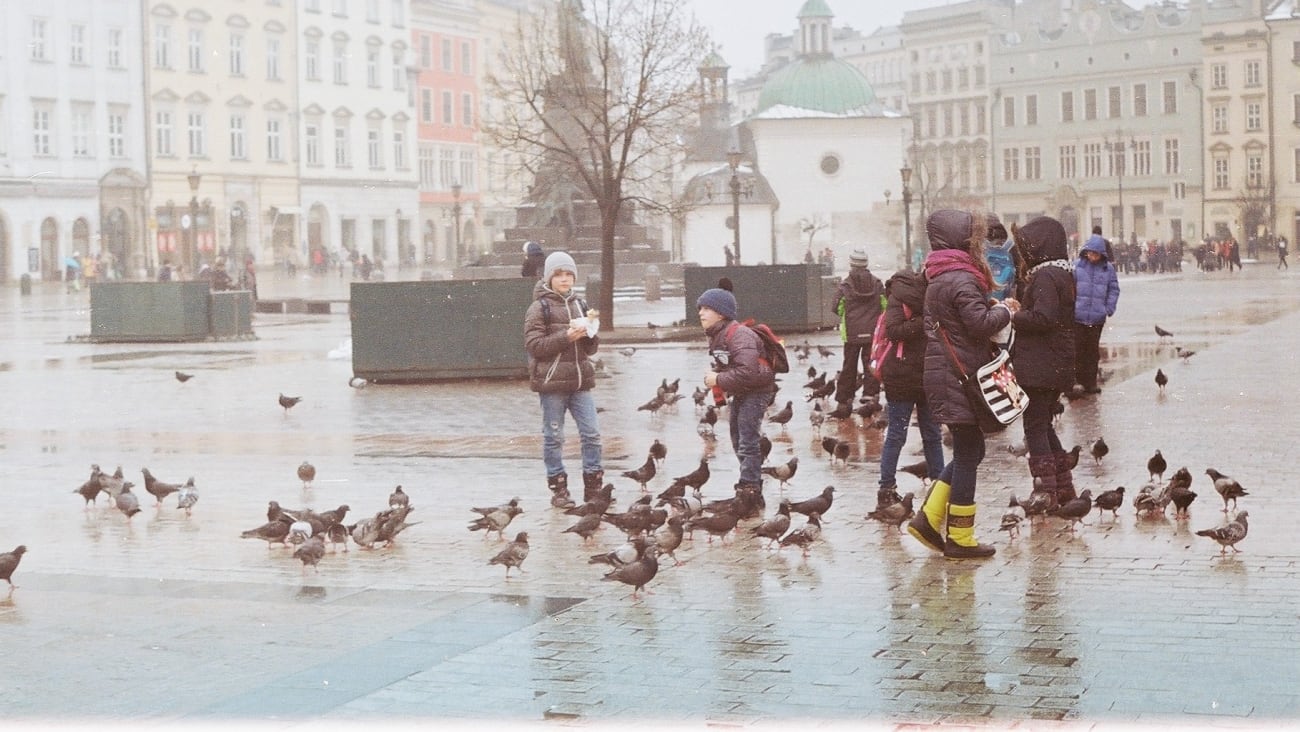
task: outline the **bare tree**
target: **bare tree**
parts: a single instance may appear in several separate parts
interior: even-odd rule
[[[515,43],[501,53],[497,73],[488,78],[489,90],[505,111],[483,125],[497,145],[519,153],[542,187],[560,186],[559,198],[578,196],[593,202],[600,215],[602,328],[614,328],[615,233],[626,204],[636,201],[668,200],[662,184],[668,177],[678,135],[693,122],[699,100],[697,65],[708,44],[707,35],[694,18],[688,0],[587,0],[559,0],[558,4],[520,23]]]
[[[1239,212],[1238,219],[1241,225],[1241,236],[1247,240],[1257,235],[1258,229],[1262,226],[1272,231],[1274,192],[1272,181],[1253,185],[1247,184],[1238,194],[1234,200]]]

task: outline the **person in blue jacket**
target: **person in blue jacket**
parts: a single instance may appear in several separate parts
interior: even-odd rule
[[[1106,319],[1115,314],[1120,292],[1116,270],[1107,257],[1104,238],[1094,233],[1085,244],[1075,265],[1076,298],[1074,307],[1076,363],[1075,381],[1089,394],[1101,393],[1098,383],[1099,355],[1099,342]]]

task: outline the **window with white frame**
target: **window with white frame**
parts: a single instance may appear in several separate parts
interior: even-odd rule
[[[347,49],[345,41],[335,41],[333,48],[332,73],[334,84],[347,84]]]
[[[320,81],[320,44],[318,40],[310,39],[305,42],[304,51],[304,77],[310,81]]]
[[[187,116],[188,155],[192,157],[206,156],[205,124],[204,114],[200,111],[190,111]]]
[[[1097,89],[1084,89],[1084,120],[1094,120],[1098,119],[1098,110]]]
[[[246,116],[242,113],[231,113],[229,120],[229,154],[232,160],[246,160],[248,156],[246,122]]]
[[[396,169],[403,170],[408,168],[405,138],[405,131],[398,129],[394,129],[393,134],[393,164]]]
[[[122,54],[123,46],[123,30],[119,28],[111,28],[107,31],[106,60],[107,67],[113,69],[119,69],[123,68],[123,58]]]
[[[418,150],[418,158],[420,189],[425,190],[435,190],[437,181],[437,166],[436,149],[431,145],[420,143]]]
[[[158,156],[169,157],[174,155],[173,136],[174,138],[173,113],[169,110],[156,110],[154,123],[155,139],[155,151]]]
[[[441,113],[442,124],[451,126],[454,122],[453,93],[447,89],[441,92],[442,115]]]
[[[433,64],[432,59],[432,38],[428,35],[422,35],[420,38],[420,67],[426,69],[431,69]]]
[[[1300,183],[1300,148],[1293,149],[1293,182]]]
[[[284,160],[283,149],[283,121],[277,117],[272,117],[267,119],[266,125],[267,159],[270,162],[281,162]]]
[[[1058,165],[1059,177],[1065,179],[1075,178],[1077,174],[1076,145],[1060,145],[1058,149]]]
[[[1248,154],[1246,160],[1246,183],[1247,187],[1254,188],[1262,187],[1264,179],[1263,174],[1264,168],[1262,155],[1256,154]]]
[[[43,102],[37,104],[33,103],[32,126],[33,154],[37,156],[49,156],[53,154],[52,141],[52,104]]]
[[[974,112],[975,134],[980,135],[985,134],[985,109],[982,103],[976,102],[974,105]]]
[[[1134,116],[1141,117],[1147,116],[1147,85],[1144,83],[1137,83],[1132,86],[1133,98],[1133,112]]]
[[[188,31],[188,44],[187,48],[188,52],[188,70],[191,72],[200,72],[204,71],[203,31],[197,28],[190,28]]]
[[[405,12],[406,0],[391,0],[391,10],[392,24],[396,27],[405,27]]]
[[[73,157],[86,158],[91,156],[92,120],[92,106],[88,105],[75,104],[71,110],[70,121],[71,143],[71,153]]]
[[[318,123],[314,122],[308,122],[304,127],[305,160],[307,165],[312,166],[319,166],[321,163],[320,152],[320,128]]]
[[[1180,149],[1179,140],[1176,138],[1172,138],[1164,140],[1164,173],[1167,175],[1181,174]]]
[[[1222,63],[1216,63],[1211,65],[1210,70],[1210,89],[1226,89],[1228,82],[1227,65]]]
[[[164,69],[171,69],[170,54],[170,26],[166,24],[159,24],[154,26],[153,41],[153,62],[155,68]]]
[[[34,61],[50,61],[49,34],[49,25],[47,20],[43,18],[31,18],[31,36],[29,42],[29,58]]]
[[[1074,121],[1074,98],[1073,91],[1062,91],[1060,96],[1061,102],[1060,107],[1061,113],[1060,118],[1061,122],[1070,122]]]
[[[1038,121],[1037,106],[1037,94],[1028,94],[1025,98],[1025,124],[1028,126],[1036,126]]]
[[[474,127],[474,110],[473,97],[471,93],[466,92],[462,94],[461,109],[462,125],[468,127]]]
[[[1096,178],[1102,176],[1102,144],[1094,142],[1092,143],[1085,143],[1083,146],[1084,178]]]
[[[463,186],[465,190],[472,191],[477,190],[476,181],[476,153],[472,150],[461,150],[459,156],[460,163],[459,170],[460,176],[458,182]]]
[[[380,0],[366,0],[366,18],[367,22],[376,23],[380,23]]]
[[[108,111],[106,128],[107,132],[108,155],[112,158],[126,158],[126,114],[124,110],[113,108]]]
[[[1163,113],[1167,115],[1178,114],[1177,82],[1171,81],[1164,81],[1162,85]]]
[[[970,115],[968,106],[964,104],[959,104],[958,109],[959,134],[965,136],[970,134]]]
[[[450,72],[454,70],[453,61],[453,44],[451,39],[445,38],[441,40],[441,67],[443,71]]]
[[[368,47],[366,60],[367,78],[367,83],[369,87],[376,88],[380,86],[380,49],[377,47]]]
[[[87,63],[86,39],[87,29],[85,25],[81,24],[74,24],[70,26],[69,43],[69,60],[72,65],[83,65]]]
[[[1122,111],[1122,98],[1121,87],[1117,86],[1111,86],[1107,88],[1107,117],[1111,119],[1117,119],[1121,117]]]
[[[1245,86],[1250,87],[1257,87],[1262,85],[1261,62],[1257,60],[1247,60],[1244,69],[1245,75]]]
[[[1041,164],[1041,148],[1037,146],[1027,146],[1024,152],[1024,176],[1026,180],[1040,180],[1042,177]]]
[[[420,111],[421,123],[429,124],[433,122],[433,90],[426,88],[420,90]]]
[[[336,120],[334,131],[334,159],[336,167],[348,167],[350,164],[350,153],[348,135],[348,130],[345,122],[340,120]]]
[[[280,61],[281,45],[281,39],[277,36],[271,36],[266,39],[266,77],[268,81],[279,81],[281,78]]]
[[[393,88],[396,90],[403,90],[406,86],[406,72],[404,64],[404,54],[402,49],[394,48],[392,51],[392,62]]]
[[[1151,144],[1150,140],[1136,140],[1133,146],[1133,175],[1140,176],[1150,176],[1152,171],[1151,160]]]
[[[951,104],[944,104],[942,108],[943,128],[943,135],[950,138],[953,134],[954,126],[953,110]]]
[[[383,164],[382,157],[382,151],[381,132],[377,127],[372,127],[367,130],[367,158],[368,164],[371,169],[381,169]]]
[[[467,75],[472,75],[474,70],[473,67],[473,52],[471,43],[468,41],[461,41],[461,73]]]
[[[238,32],[231,32],[229,39],[229,75],[239,77],[244,76],[245,72],[244,42],[245,38],[243,34]]]
[[[456,174],[456,159],[454,150],[447,148],[442,148],[439,152],[439,182],[438,186],[440,190],[449,190],[453,183],[457,183]]]
[[[1211,105],[1211,129],[1213,133],[1222,134],[1228,132],[1228,106],[1226,102],[1218,102]]]
[[[1004,121],[1003,123],[1005,128],[1010,128],[1015,126],[1015,98],[1008,96],[1003,99],[1003,111]]]
[[[1252,101],[1245,102],[1246,119],[1245,120],[1247,131],[1256,132],[1262,130],[1262,101]]]
[[[1018,148],[1010,147],[1004,149],[1003,162],[1003,181],[1014,181],[1020,179],[1020,152]]]
[[[1226,155],[1217,155],[1213,161],[1213,186],[1215,190],[1225,190],[1229,188],[1230,182],[1230,174],[1229,161]]]

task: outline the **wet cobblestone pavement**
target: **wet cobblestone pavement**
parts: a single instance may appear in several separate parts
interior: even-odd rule
[[[0,597],[0,716],[18,723],[127,722],[157,726],[256,721],[284,729],[331,723],[459,722],[766,726],[770,724],[1174,725],[1236,728],[1300,724],[1300,570],[1296,546],[1300,279],[1260,264],[1235,275],[1220,272],[1123,279],[1120,311],[1103,334],[1107,380],[1099,397],[1069,403],[1058,431],[1069,446],[1105,437],[1111,452],[1098,464],[1085,456],[1074,473],[1078,488],[1138,490],[1153,450],[1194,475],[1191,518],[1137,519],[1127,500],[1116,518],[1092,514],[1074,537],[1052,518],[1010,540],[995,528],[1011,494],[1027,494],[1028,467],[1003,448],[1022,441],[1019,425],[991,439],[980,477],[978,531],[999,553],[987,562],[955,562],[933,557],[910,538],[863,518],[873,503],[882,433],[855,420],[823,428],[854,446],[847,465],[830,466],[808,421],[801,364],[780,393],[797,411],[787,430],[769,424],[774,463],[798,455],[801,468],[783,494],[799,499],[837,487],[821,540],[806,559],[793,549],[767,552],[743,522],[733,542],[687,541],[638,601],[587,559],[622,542],[608,525],[587,545],[562,530],[574,520],[549,507],[539,453],[539,407],[523,382],[499,381],[349,388],[350,361],[326,356],[349,336],[348,316],[256,315],[257,340],[192,344],[91,344],[68,339],[89,332],[85,293],[0,291],[0,390],[7,404],[0,422],[0,550],[27,545],[13,592]],[[621,507],[640,494],[619,472],[638,466],[656,437],[669,446],[666,465],[648,487],[656,494],[708,454],[714,457],[706,498],[727,497],[738,472],[723,426],[716,441],[701,439],[690,403],[657,419],[637,410],[664,376],[691,389],[705,369],[703,343],[648,341],[628,358],[606,347],[597,392],[607,467]],[[238,535],[264,522],[267,500],[321,510],[347,503],[350,522],[381,510],[398,483],[412,496],[414,524],[391,549],[332,551],[306,575],[288,550]],[[73,494],[94,462],[139,483],[141,467],[175,483],[194,475],[201,498],[188,518],[171,497],[161,509],[138,487],[144,511],[133,519]],[[519,575],[486,564],[503,544],[466,528],[473,506],[498,503],[518,495],[525,510],[505,532],[529,531],[532,551]],[[1235,555],[1193,532],[1222,523],[1222,507],[1204,471],[1213,466],[1249,490],[1250,534]],[[680,301],[624,304],[623,322],[680,319]],[[340,283],[297,280],[264,284],[264,291],[346,297]],[[313,487],[305,490],[294,471],[306,459],[319,470]],[[287,414],[275,401],[280,392],[304,397]],[[813,344],[838,345],[834,331],[807,335]],[[568,462],[577,473],[576,434],[570,425]],[[818,371],[839,368],[837,356],[812,360]],[[1170,376],[1164,395],[1152,381],[1157,367]],[[783,492],[770,480],[764,489],[771,507]],[[1155,323],[1176,333],[1172,343],[1156,339]],[[919,483],[900,473],[900,490],[922,491]],[[903,462],[920,454],[914,431]],[[172,378],[177,369],[197,375],[185,385]],[[1197,352],[1184,363],[1174,344]]]

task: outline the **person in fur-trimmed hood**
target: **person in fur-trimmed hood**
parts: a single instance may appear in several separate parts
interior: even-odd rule
[[[1053,218],[1041,215],[1021,227],[1012,226],[1012,233],[1028,267],[1027,276],[1020,286],[1018,294],[1021,308],[1012,319],[1016,337],[1010,354],[1017,381],[1030,400],[1022,418],[1031,475],[1041,480],[1044,488],[1055,491],[1059,504],[1075,497],[1068,457],[1053,427],[1051,408],[1060,398],[1062,392],[1073,388],[1075,364],[1074,323],[1075,289],[1074,268],[1068,257],[1066,233],[1061,223]]]

